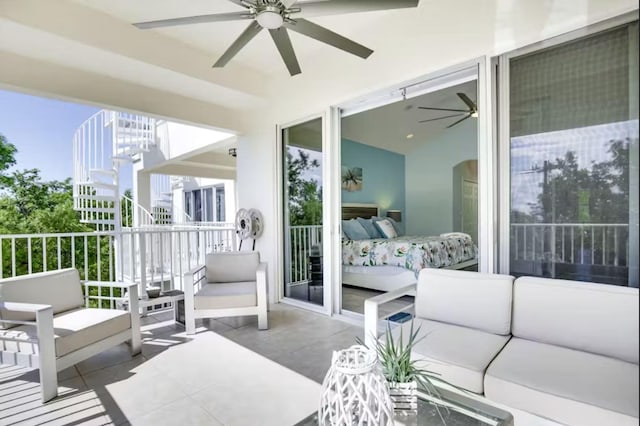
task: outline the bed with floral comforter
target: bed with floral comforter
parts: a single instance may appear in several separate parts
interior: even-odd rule
[[[342,244],[342,260],[344,265],[365,266],[381,266],[385,265],[398,266],[414,271],[417,275],[420,270],[426,268],[442,268],[447,267],[476,258],[477,250],[475,245],[470,237],[462,235],[454,236],[405,236],[389,239],[345,240]]]

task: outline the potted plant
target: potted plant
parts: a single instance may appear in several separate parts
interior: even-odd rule
[[[430,380],[437,375],[422,367],[418,361],[411,359],[412,348],[422,339],[418,338],[420,327],[415,328],[412,319],[409,335],[405,338],[401,327],[397,341],[393,336],[390,325],[388,325],[384,338],[379,340],[375,339],[375,348],[370,348],[376,351],[382,372],[388,383],[391,397],[396,415],[409,415],[416,414],[418,399],[417,390],[418,386],[431,396],[438,397],[438,391]],[[437,406],[439,416],[442,417]]]

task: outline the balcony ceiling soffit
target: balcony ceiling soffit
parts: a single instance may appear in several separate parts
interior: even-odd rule
[[[139,31],[128,22],[70,1],[45,2],[37,0],[3,0],[0,4],[0,28],[3,34],[4,43],[0,41],[0,49],[94,72],[98,70],[103,74],[167,91],[172,91],[189,96],[185,91],[193,91],[193,97],[211,103],[217,103],[236,109],[255,108],[263,103],[267,94],[263,83],[266,77],[247,67],[238,66],[231,72],[214,72],[211,68],[212,58],[210,54],[176,39],[157,32]]]

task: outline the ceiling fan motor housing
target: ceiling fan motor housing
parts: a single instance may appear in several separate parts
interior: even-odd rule
[[[280,7],[272,5],[268,5],[263,8],[257,11],[256,19],[258,23],[262,28],[269,29],[276,29],[281,27],[284,22],[283,11]]]

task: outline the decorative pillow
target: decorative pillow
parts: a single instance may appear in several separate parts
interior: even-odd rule
[[[375,226],[372,219],[367,219],[359,217],[356,220],[364,227],[368,234],[370,238],[374,239],[378,238],[382,238],[382,236],[378,230]]]
[[[461,232],[451,232],[449,233],[444,233],[440,234],[440,237],[447,238],[466,238],[471,239],[471,235]]]
[[[342,228],[346,236],[351,240],[365,240],[370,238],[365,228],[355,219],[349,220],[342,220]]]
[[[400,224],[393,219],[389,217],[385,218],[391,223],[394,228],[398,237],[403,235],[402,233]]]
[[[377,216],[371,217],[374,224],[377,222],[382,220],[386,220],[390,222],[395,230],[397,235],[395,236],[401,236],[404,234],[403,233],[400,226],[396,221],[391,218]]]
[[[397,237],[397,233],[391,222],[388,219],[385,219],[374,222],[376,226],[383,236],[383,237],[388,239]]]

